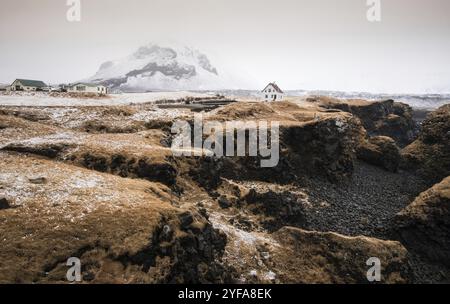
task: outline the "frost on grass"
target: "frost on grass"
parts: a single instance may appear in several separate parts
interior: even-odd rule
[[[44,93],[16,93],[0,94],[0,105],[17,106],[36,106],[53,107],[76,106],[112,106],[136,104],[152,103],[157,101],[170,100],[176,100],[190,97],[199,98],[211,97],[210,94],[187,92],[189,91],[179,91],[177,92],[159,92],[137,93],[112,94],[102,98],[76,97],[69,94],[61,94],[54,96]]]
[[[80,220],[87,214],[100,208],[110,210],[118,210],[125,205],[140,202],[144,197],[143,192],[137,192],[135,197],[131,197],[121,189],[126,189],[126,181],[91,171],[63,164],[25,156],[15,156],[0,152],[2,160],[0,172],[0,196],[5,197],[13,206],[20,207],[24,210],[33,209],[38,206],[45,213],[61,216],[67,220]],[[32,183],[30,179],[43,178],[45,182],[38,184]]]

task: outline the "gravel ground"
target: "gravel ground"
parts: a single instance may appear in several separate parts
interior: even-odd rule
[[[302,179],[299,183],[309,196],[309,200],[314,207],[308,211],[308,229],[322,231],[332,231],[350,236],[365,235],[384,239],[388,239],[386,230],[395,214],[411,203],[416,196],[427,189],[426,185],[418,178],[408,172],[391,173],[363,162],[356,162],[354,176],[348,181],[335,184],[319,179]]]
[[[429,188],[419,178],[407,172],[391,173],[362,162],[357,162],[354,174],[350,181],[334,184],[318,179],[302,179],[299,183],[305,190],[313,207],[308,211],[308,230],[331,231],[350,236],[362,235],[385,239],[390,239],[388,229],[395,214],[411,203],[419,194]],[[410,263],[414,277],[414,283],[424,284],[437,283],[450,283],[450,270],[438,265],[432,264],[410,251]]]

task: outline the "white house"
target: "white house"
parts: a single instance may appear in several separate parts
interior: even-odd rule
[[[263,91],[262,89],[262,96],[265,102],[266,101],[279,101],[283,100],[285,94],[284,93],[278,86],[275,82],[272,82],[267,85]]]
[[[93,93],[101,95],[106,95],[108,92],[107,87],[101,85],[86,83],[76,83],[67,87],[67,92],[78,93]]]
[[[9,91],[41,91],[48,87],[47,86],[44,82],[37,80],[17,79],[9,86]]]

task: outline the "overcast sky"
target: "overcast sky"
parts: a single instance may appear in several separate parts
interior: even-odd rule
[[[366,17],[367,8],[366,0],[150,0],[82,0],[81,22],[68,22],[66,18],[68,7],[65,0],[1,0],[0,21],[0,82],[8,83],[17,78],[39,79],[51,83],[70,82],[92,76],[103,62],[127,56],[140,46],[150,42],[179,41],[195,47],[206,54],[214,65],[251,76],[257,86],[263,86],[266,82],[276,80],[283,89],[320,89],[395,93],[450,92],[450,0],[382,0],[382,22],[370,23]]]

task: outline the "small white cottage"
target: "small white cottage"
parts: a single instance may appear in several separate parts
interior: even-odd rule
[[[271,82],[273,83],[269,83],[262,92],[262,96],[264,101],[279,101],[283,100],[284,97],[284,93],[278,86],[275,82]]]
[[[76,83],[71,85],[67,87],[67,92],[78,93],[95,93],[101,95],[105,95],[108,93],[106,87],[102,85],[93,84],[87,83]]]

